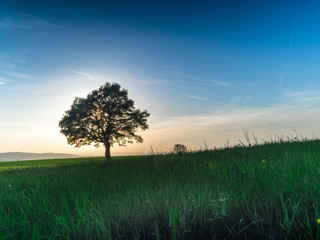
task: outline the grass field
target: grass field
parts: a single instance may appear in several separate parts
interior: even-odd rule
[[[253,146],[243,146],[191,153],[127,157],[116,157],[108,163],[99,158],[27,161],[0,163],[0,239],[320,239],[320,140],[311,141],[282,141]]]

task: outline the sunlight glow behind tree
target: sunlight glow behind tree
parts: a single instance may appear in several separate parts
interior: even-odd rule
[[[92,91],[86,98],[82,98],[76,97],[72,105],[70,110],[66,111],[59,123],[61,129],[61,133],[67,137],[68,144],[78,147],[85,145],[89,145],[93,142],[95,147],[99,147],[102,143],[105,147],[105,155],[106,159],[111,159],[110,148],[115,142],[120,146],[126,146],[127,143],[133,143],[133,140],[140,143],[144,141],[141,136],[135,133],[138,129],[145,130],[148,128],[147,119],[150,115],[146,110],[142,111],[135,109],[133,100],[129,99],[127,90],[121,88],[119,84],[115,83],[111,84],[107,83],[96,90]]]

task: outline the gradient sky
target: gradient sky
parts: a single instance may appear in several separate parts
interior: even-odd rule
[[[149,153],[151,145],[155,152],[170,151],[175,143],[184,144],[191,149],[204,148],[204,140],[210,148],[223,146],[228,142],[234,144],[244,139],[243,128],[254,134],[261,141],[280,136],[295,135],[294,129],[305,137],[320,137],[320,3],[308,1],[169,1],[164,0],[144,1],[59,1],[10,1],[0,1],[0,152],[20,151],[29,152],[57,152],[100,155],[105,150],[88,147],[75,148],[67,145],[66,137],[59,133],[58,122],[70,107],[75,96],[83,97],[106,82],[116,82],[129,91],[129,97],[134,100],[137,108],[146,109],[151,115],[149,119],[150,128],[142,134],[145,143],[112,148],[112,154]]]

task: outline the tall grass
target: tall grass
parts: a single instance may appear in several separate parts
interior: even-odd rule
[[[25,168],[2,163],[0,167],[7,169],[0,172],[0,239],[320,239],[319,225],[317,221],[320,217],[320,140],[311,141],[280,141],[251,146],[243,146],[190,153],[127,157],[120,157],[108,162],[97,159],[53,166],[37,165]]]

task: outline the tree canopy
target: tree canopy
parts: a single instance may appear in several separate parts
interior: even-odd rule
[[[68,144],[78,147],[85,145],[89,145],[93,143],[95,147],[99,147],[101,143],[106,148],[105,155],[106,159],[111,159],[110,148],[116,143],[120,146],[126,146],[127,143],[133,143],[134,140],[141,143],[143,140],[141,136],[135,133],[139,130],[144,130],[148,129],[147,119],[150,115],[146,110],[142,111],[134,107],[134,101],[128,98],[128,91],[124,89],[117,83],[105,83],[104,85],[88,94],[87,98],[75,98],[70,110],[66,111],[59,123],[61,130],[60,132],[66,136]]]
[[[175,144],[173,150],[173,152],[178,153],[183,153],[187,152],[187,147],[185,145],[181,144]]]

